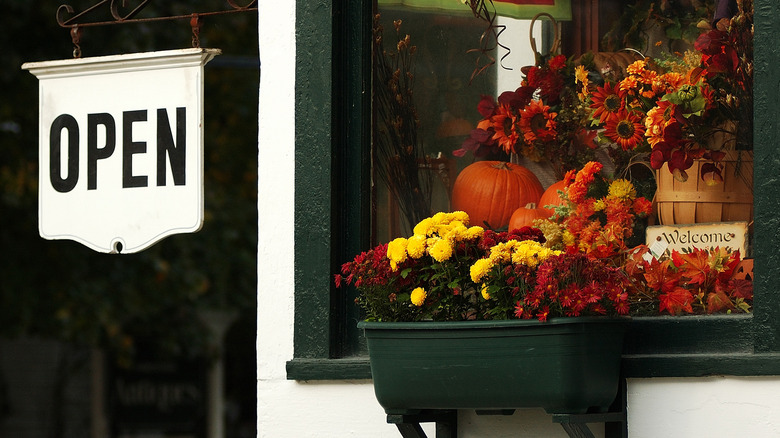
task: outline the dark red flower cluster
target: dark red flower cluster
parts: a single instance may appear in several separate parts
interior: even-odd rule
[[[619,268],[608,266],[604,260],[590,258],[582,253],[565,253],[547,258],[536,270],[536,285],[515,308],[515,316],[526,319],[536,318],[543,321],[552,316],[615,315],[627,315],[630,307],[628,299],[628,278]]]
[[[708,80],[718,74],[724,74],[735,75],[740,61],[738,52],[730,40],[728,32],[715,29],[699,36],[694,45],[695,49],[702,53],[702,67],[705,67]]]
[[[526,74],[526,78],[527,84],[523,84],[527,89],[534,90],[540,90],[540,99],[550,105],[555,105],[560,103],[560,94],[564,86],[564,81],[560,72],[566,65],[566,57],[563,55],[558,55],[551,58],[548,62],[547,66],[534,66],[529,68]],[[525,90],[521,92],[528,92]]]
[[[342,285],[353,285],[357,288],[368,288],[378,286],[383,287],[388,285],[393,278],[398,290],[410,285],[413,279],[411,275],[403,278],[391,269],[390,261],[387,257],[387,250],[388,244],[384,243],[370,250],[364,252],[358,255],[351,261],[343,264],[341,268],[341,274],[334,274],[334,280],[336,287],[342,287]]]

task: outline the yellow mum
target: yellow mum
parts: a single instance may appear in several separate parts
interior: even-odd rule
[[[484,233],[484,228],[483,228],[479,226],[471,226],[473,227],[469,227],[465,233],[465,239],[470,239],[468,240],[480,238]]]
[[[456,221],[452,223],[450,228],[444,237],[453,241],[461,241],[467,238],[466,236],[468,230],[464,224],[460,221]]]
[[[422,306],[427,296],[427,292],[421,287],[416,287],[412,292],[410,297],[412,304],[418,307]]]
[[[429,252],[432,258],[438,262],[442,262],[448,260],[452,256],[453,250],[453,245],[451,240],[447,239],[439,239],[433,246],[429,248]]]
[[[407,252],[409,256],[414,259],[418,259],[422,257],[425,253],[426,247],[426,242],[427,238],[423,235],[416,234],[409,238],[407,242]]]
[[[513,253],[512,258],[513,263],[526,265],[530,267],[534,267],[538,265],[542,259],[541,253],[547,250],[540,244],[534,241],[523,241],[516,247]]]
[[[489,259],[478,259],[470,268],[470,275],[473,282],[479,282],[493,266],[493,262]]]
[[[449,223],[450,219],[448,213],[442,212],[437,212],[432,218],[433,222],[438,225]]]
[[[505,243],[500,243],[492,247],[489,257],[492,261],[497,262],[507,262],[511,260],[511,251],[514,246],[517,242],[515,241],[509,241]]]
[[[391,261],[397,264],[403,263],[407,258],[407,238],[399,237],[388,243],[387,256]]]
[[[511,259],[512,263],[526,265],[530,266],[534,266],[534,256],[536,252],[528,245],[521,245],[516,247],[512,253]]]
[[[562,240],[565,246],[570,247],[574,245],[575,241],[575,237],[570,231],[566,230],[563,233]]]
[[[485,300],[489,300],[491,297],[487,290],[488,288],[487,284],[482,283],[484,284],[482,284],[481,292],[482,296]]]
[[[636,191],[633,185],[630,181],[623,179],[617,179],[610,184],[608,197],[613,198],[633,200],[636,196]]]
[[[461,222],[466,226],[470,225],[468,224],[470,219],[467,213],[463,211],[456,211],[451,213],[452,217],[456,220]]]
[[[413,232],[414,234],[418,235],[428,236],[433,228],[434,222],[432,218],[426,218],[421,221],[414,227]]]

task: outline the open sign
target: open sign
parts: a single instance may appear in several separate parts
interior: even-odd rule
[[[179,50],[67,60],[27,63],[22,66],[39,78],[40,101],[39,144],[39,232],[43,238],[75,240],[97,251],[131,253],[141,251],[169,235],[198,231],[203,222],[203,66],[220,52],[215,49],[184,49]]]

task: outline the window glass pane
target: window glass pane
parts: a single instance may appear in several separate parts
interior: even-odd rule
[[[373,174],[374,180],[374,242],[383,242],[398,236],[409,235],[414,224],[434,212],[450,210],[450,188],[459,171],[475,159],[470,153],[460,157],[453,155],[482,117],[476,109],[482,95],[496,96],[496,89],[515,89],[521,78],[520,67],[534,63],[528,40],[529,21],[500,18],[500,23],[507,26],[501,38],[511,41],[525,41],[507,50],[500,49],[499,56],[508,55],[500,62],[505,68],[498,68],[498,64],[488,65],[497,52],[480,53],[481,37],[489,47],[496,39],[488,32],[486,23],[474,17],[465,5],[462,12],[424,10],[401,6],[379,6],[379,20],[375,22],[375,37],[381,37],[381,46],[375,43],[373,128],[374,146]]]
[[[532,91],[521,97],[538,105],[526,105],[511,129],[518,162],[533,172],[545,190],[570,170],[580,170],[587,161],[601,161],[606,182],[600,189],[605,192],[611,180],[630,179],[629,197],[643,198],[616,249],[621,251],[645,243],[646,226],[752,220],[752,187],[743,189],[736,184],[752,178],[752,156],[745,153],[722,153],[726,148],[752,149],[752,64],[739,71],[739,61],[751,56],[752,38],[745,13],[735,20],[728,35],[711,35],[702,27],[714,17],[714,5],[640,12],[620,2],[591,0],[572,4],[572,19],[556,24],[498,17],[494,29],[500,32],[498,46],[487,22],[474,17],[465,4],[463,13],[379,4],[374,50],[373,154],[373,244],[412,234],[412,226],[435,211],[451,211],[451,187],[459,173],[476,158],[474,153],[457,154],[477,126],[495,129],[494,144],[510,134],[499,127],[503,92],[516,90],[527,76]],[[533,42],[540,54],[563,53],[561,57],[551,56],[531,71],[522,68],[535,64]],[[499,99],[490,110],[479,113],[483,95]],[[537,128],[537,116],[525,116],[533,110],[544,116],[545,128]],[[608,218],[592,225],[612,232]],[[477,156],[477,159],[511,159],[507,155]],[[664,180],[675,186],[670,193],[662,191]],[[594,246],[592,241],[577,241],[590,252]],[[709,312],[701,297],[699,313]],[[733,135],[726,141],[721,138],[724,130]],[[693,42],[703,33],[706,44]],[[737,72],[724,70],[733,62]],[[554,28],[553,37],[542,38]],[[690,206],[694,213],[681,213]]]

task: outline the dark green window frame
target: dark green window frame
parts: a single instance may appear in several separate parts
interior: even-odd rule
[[[370,44],[371,2],[342,0],[323,1],[297,0],[296,83],[295,268],[295,324],[294,357],[287,365],[288,378],[297,380],[370,379],[368,360],[362,354],[346,325],[356,323],[357,313],[348,293],[333,288],[332,277],[340,264],[368,246],[370,223],[369,135],[370,131]],[[780,374],[780,291],[775,280],[780,278],[780,190],[776,189],[780,174],[780,155],[775,145],[780,136],[780,71],[780,53],[775,46],[776,35],[780,34],[780,4],[775,0],[755,0],[755,68],[754,223],[755,293],[753,314],[739,315],[635,318],[631,321],[624,357],[626,377],[693,377],[711,375],[755,376]]]

